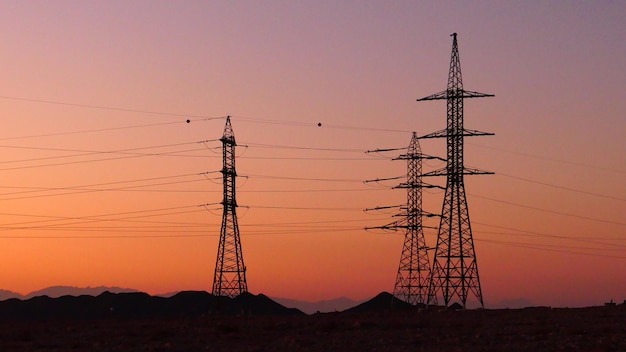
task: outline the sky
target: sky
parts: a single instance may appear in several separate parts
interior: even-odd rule
[[[445,128],[445,102],[415,100],[445,89],[452,41],[450,33],[457,32],[465,90],[493,93],[495,97],[465,101],[464,127],[496,133],[465,140],[465,166],[494,171],[495,175],[465,176],[465,186],[485,307],[494,307],[520,300],[532,305],[585,306],[626,299],[626,134],[625,68],[626,3],[617,1],[492,2],[420,1],[61,1],[0,1],[0,268],[0,288],[25,293],[54,285],[127,287],[155,294],[184,290],[211,290],[221,219],[221,138],[226,115],[230,115],[237,146],[237,212],[250,292],[311,301],[341,297],[365,299],[393,289],[404,233],[363,229],[388,224],[398,210],[363,212],[365,208],[406,203],[406,190],[392,188],[398,181],[364,184],[365,180],[406,175],[406,161],[391,160],[403,151],[366,155],[366,150],[407,147],[414,130],[419,136]],[[442,190],[424,190],[424,211],[441,212]],[[421,140],[423,153],[445,156],[444,140]],[[426,228],[426,243],[435,246],[437,230]],[[424,161],[424,171],[443,167],[442,161]]]

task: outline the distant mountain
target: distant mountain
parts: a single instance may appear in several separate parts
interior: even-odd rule
[[[56,298],[45,296],[37,296],[26,300],[14,299],[0,301],[0,320],[65,319],[137,318],[187,317],[216,315],[231,316],[236,315],[259,316],[304,315],[304,313],[294,308],[287,308],[261,294],[255,295],[248,293],[244,293],[234,298],[214,296],[204,291],[183,291],[169,298],[158,297],[139,292],[113,293],[107,291],[97,296],[84,295],[76,296],[66,295]]]
[[[307,314],[313,314],[317,312],[325,313],[328,312],[337,312],[346,310],[363,302],[364,301],[357,301],[344,297],[327,300],[322,300],[314,302],[303,301],[285,298],[272,297],[272,299],[286,307],[296,308]]]
[[[28,299],[39,296],[47,296],[51,298],[55,298],[65,296],[79,296],[83,295],[94,296],[98,296],[104,292],[119,293],[139,292],[137,290],[125,288],[100,286],[96,287],[85,287],[63,286],[52,286],[40,290],[29,293],[22,298],[24,299]]]
[[[0,301],[15,298],[25,300],[35,297],[42,296],[47,296],[51,298],[56,298],[64,296],[79,296],[83,295],[94,296],[98,296],[104,292],[119,293],[138,292],[137,290],[126,288],[101,286],[95,287],[85,287],[63,286],[52,286],[43,289],[31,292],[25,295],[12,291],[0,289]]]
[[[359,305],[346,310],[344,312],[354,312],[359,313],[364,312],[385,311],[393,309],[396,310],[403,310],[414,309],[415,307],[408,303],[398,299],[394,297],[391,293],[386,292],[382,292],[370,300],[369,300]]]
[[[4,290],[0,289],[0,301],[1,301],[13,298],[22,299],[23,299],[23,295],[20,294],[12,291]]]

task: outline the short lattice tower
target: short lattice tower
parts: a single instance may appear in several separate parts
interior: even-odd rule
[[[248,292],[246,277],[246,268],[244,264],[236,211],[237,205],[235,194],[236,186],[235,151],[236,143],[230,120],[230,116],[227,116],[224,131],[221,141],[223,145],[223,167],[221,171],[223,175],[223,213],[213,284],[212,294],[216,296],[223,296],[234,297],[244,292]]]
[[[422,209],[422,161],[423,157],[417,136],[414,131],[406,154],[400,156],[396,159],[407,159],[407,180],[395,188],[407,188],[407,203],[403,221],[405,230],[405,236],[393,294],[397,298],[414,305],[427,304],[430,273],[430,266],[422,223],[423,214]]]

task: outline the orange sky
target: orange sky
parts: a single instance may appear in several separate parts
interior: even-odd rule
[[[250,291],[276,297],[315,300],[345,296],[360,300],[393,288],[402,242],[402,233],[365,232],[362,227],[390,223],[394,212],[364,213],[362,209],[405,202],[405,192],[391,189],[395,182],[363,185],[363,180],[404,175],[405,162],[389,160],[397,154],[367,155],[364,150],[408,146],[412,130],[422,135],[445,127],[445,102],[414,102],[445,87],[451,48],[450,33],[457,32],[465,89],[496,94],[494,98],[465,101],[465,127],[496,133],[492,137],[466,138],[465,165],[493,171],[496,175],[466,177],[465,182],[484,299],[487,307],[520,297],[541,305],[578,306],[626,299],[626,220],[626,165],[624,81],[624,4],[606,1],[564,6],[489,2],[471,5],[403,2],[323,2],[293,3],[244,1],[224,3],[150,1],[91,3],[68,1],[30,3],[7,1],[0,3],[1,56],[0,129],[0,288],[25,293],[53,285],[129,287],[154,294],[182,290],[211,290],[221,215],[220,205],[200,206],[222,201],[220,141],[226,114],[231,116],[237,143],[238,182],[239,223]],[[424,193],[424,210],[440,212],[442,191]],[[444,156],[444,141],[421,141],[422,152]],[[427,243],[435,245],[435,231],[426,229]],[[425,171],[443,166],[440,162],[427,161]]]

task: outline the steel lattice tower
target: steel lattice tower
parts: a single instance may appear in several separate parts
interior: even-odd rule
[[[446,189],[444,197],[436,247],[434,256],[428,295],[430,304],[435,304],[437,296],[442,295],[445,306],[449,306],[456,297],[461,305],[466,308],[467,300],[470,293],[474,295],[482,307],[484,307],[466,197],[463,176],[468,175],[490,173],[464,167],[463,156],[464,136],[493,135],[489,133],[465,129],[463,125],[463,103],[465,98],[490,97],[494,95],[463,90],[463,86],[456,33],[454,32],[448,81],[446,90],[417,100],[417,101],[434,100],[447,100],[447,125],[446,129],[426,135],[419,138],[440,138],[445,137],[447,142],[447,164],[445,168],[426,173],[422,176],[447,176]]]
[[[234,297],[244,292],[248,292],[246,278],[246,268],[244,264],[241,244],[236,212],[237,204],[235,194],[236,187],[235,150],[236,143],[230,120],[230,115],[226,120],[224,131],[221,141],[223,145],[223,168],[221,171],[223,175],[223,214],[214,276],[212,294],[216,296],[223,296]]]
[[[398,160],[407,159],[407,180],[395,188],[407,188],[407,201],[404,226],[397,224],[397,226],[406,228],[405,237],[393,293],[395,297],[414,305],[421,304],[427,304],[430,273],[430,265],[422,225],[422,161],[423,157],[416,133],[414,131],[406,154],[399,156]]]

